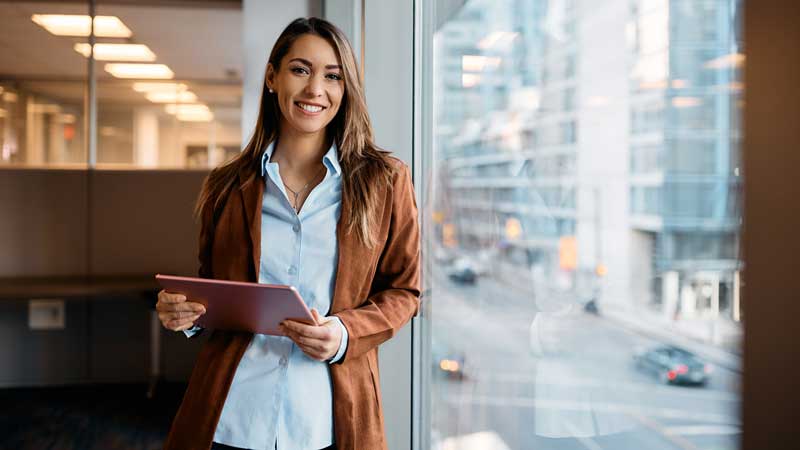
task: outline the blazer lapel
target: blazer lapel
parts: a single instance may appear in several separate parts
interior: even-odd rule
[[[375,252],[380,250],[367,248],[360,240],[355,232],[347,233],[345,219],[349,214],[351,205],[343,194],[341,213],[337,226],[336,232],[338,243],[338,259],[334,284],[334,293],[331,305],[331,314],[359,305],[364,299],[351,297],[361,295],[364,280],[369,276],[372,262],[376,256]],[[375,212],[374,221],[380,226],[386,205],[385,204]]]
[[[243,204],[243,208],[252,246],[252,254],[254,267],[255,279],[253,282],[258,282],[260,266],[261,246],[261,207],[263,199],[265,180],[261,177],[257,175],[252,182],[240,190]],[[244,180],[240,173],[240,186],[244,185]]]
[[[336,234],[338,243],[338,258],[334,286],[334,292],[330,307],[330,312],[334,313],[349,307],[343,296],[346,292],[354,292],[348,288],[352,282],[352,271],[347,269],[351,266],[352,255],[354,248],[358,244],[356,236],[352,233],[346,233],[345,217],[349,216],[349,203],[343,194],[340,216],[337,222]]]

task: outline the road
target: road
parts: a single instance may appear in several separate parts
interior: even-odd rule
[[[631,361],[635,350],[653,345],[658,341],[620,327],[601,317],[583,312],[581,308],[544,313],[537,310],[529,294],[484,277],[473,286],[456,284],[435,272],[430,316],[434,345],[439,353],[465,356],[466,379],[460,381],[447,379],[435,370],[430,398],[434,448],[442,450],[505,449],[658,450],[675,449],[732,450],[737,448],[740,435],[740,374],[715,366],[709,383],[702,387],[669,386],[659,383],[653,375],[638,372]]]

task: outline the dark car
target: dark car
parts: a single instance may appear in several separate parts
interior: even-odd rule
[[[475,284],[477,279],[478,273],[473,263],[465,259],[457,259],[448,273],[448,277],[455,282],[463,284]]]
[[[660,381],[666,384],[693,384],[702,385],[708,382],[711,371],[711,365],[703,361],[696,355],[680,347],[669,345],[660,345],[634,355],[637,368],[655,375]]]

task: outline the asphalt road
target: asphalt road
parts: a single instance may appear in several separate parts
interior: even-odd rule
[[[702,387],[671,386],[662,384],[652,375],[640,372],[633,364],[634,351],[657,344],[653,338],[634,333],[600,317],[586,313],[577,307],[548,312],[538,311],[529,294],[482,277],[475,286],[456,284],[439,274],[434,274],[434,288],[430,297],[433,338],[437,355],[463,355],[465,380],[450,380],[432,367],[431,418],[434,450],[529,449],[650,450],[673,449],[733,450],[737,448],[740,435],[740,375],[720,367],[714,367],[710,382]]]

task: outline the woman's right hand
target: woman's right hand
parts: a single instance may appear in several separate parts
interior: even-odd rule
[[[195,322],[200,316],[206,312],[205,308],[202,304],[188,301],[185,295],[176,293],[170,293],[163,290],[158,293],[158,301],[156,305],[156,309],[160,320],[165,328],[174,331],[179,331],[186,330],[193,327]]]

